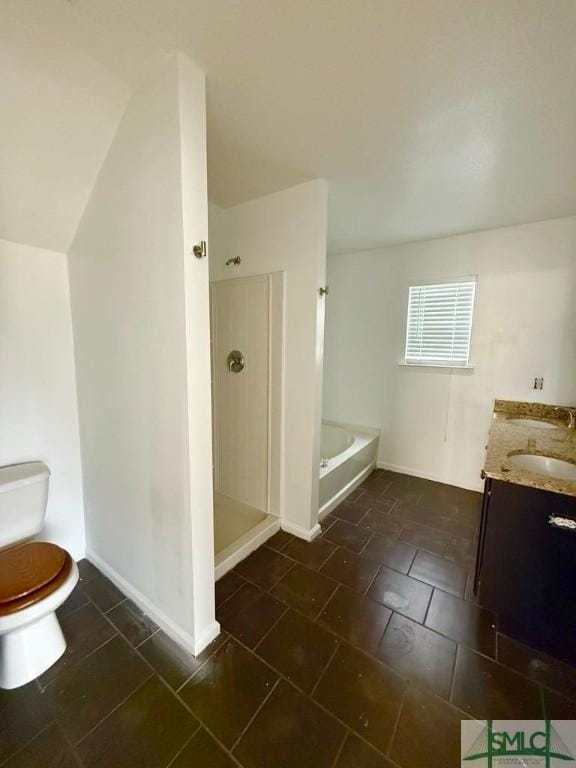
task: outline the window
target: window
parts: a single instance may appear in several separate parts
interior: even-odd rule
[[[409,292],[405,356],[405,364],[456,367],[468,367],[476,280],[472,280],[458,282],[410,286]]]

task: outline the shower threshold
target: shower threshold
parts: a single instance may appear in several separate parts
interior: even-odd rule
[[[214,532],[215,554],[215,580],[219,579],[280,529],[280,522],[278,517],[269,514],[229,497],[216,493],[214,497]]]

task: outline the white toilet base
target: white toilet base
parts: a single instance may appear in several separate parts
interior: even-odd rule
[[[43,673],[59,659],[66,649],[66,643],[55,612],[65,601],[74,589],[79,577],[77,565],[73,561],[70,573],[64,582],[53,592],[39,601],[17,612],[0,616],[0,689],[12,689],[26,684]]]
[[[61,657],[66,648],[66,642],[55,613],[52,612],[31,623],[0,636],[0,689],[13,689],[30,682],[43,673]]]

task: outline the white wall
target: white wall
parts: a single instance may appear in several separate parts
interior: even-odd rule
[[[465,487],[480,488],[480,474],[494,397],[557,403],[576,403],[576,218],[566,218],[381,249],[381,250],[328,258],[329,300],[327,306],[324,414],[326,418],[382,428],[379,462],[383,465]],[[471,353],[474,371],[450,371],[398,366],[403,354],[408,285],[476,274],[478,280]],[[546,384],[541,392],[532,390],[534,376],[543,376]]]
[[[2,5],[2,42],[0,49],[0,103],[3,109],[0,130],[0,237],[41,247],[67,252],[96,178],[130,94],[129,85],[96,60],[95,51],[106,46],[113,35],[79,18],[78,10],[60,2],[23,3],[18,0],[3,0]]]
[[[178,54],[178,65],[183,234],[187,393],[189,497],[192,546],[192,579],[194,611],[194,636],[197,649],[202,649],[219,630],[214,617],[214,537],[212,463],[212,438],[209,279],[209,261],[205,258],[200,260],[192,255],[192,245],[208,240],[207,144],[206,125],[206,94],[204,73],[185,56]]]
[[[0,240],[0,465],[35,460],[45,461],[51,471],[46,523],[42,538],[64,546],[76,560],[84,556],[84,524],[75,374],[67,264],[66,255]]]
[[[219,631],[214,619],[208,293],[208,265],[190,256],[191,241],[207,237],[204,75],[180,54],[171,54],[132,97],[99,176],[69,255],[84,478],[88,556],[98,563],[172,635],[196,653]]]
[[[284,388],[283,418],[284,428],[282,465],[281,515],[283,528],[305,538],[315,534],[317,523],[320,450],[319,445],[319,429],[321,413],[323,350],[324,302],[318,295],[318,288],[325,283],[327,186],[323,180],[316,180],[227,209],[211,208],[210,227],[210,258],[211,280],[218,280],[281,271],[285,271]],[[241,257],[242,263],[237,267],[225,265],[226,260],[237,255]]]

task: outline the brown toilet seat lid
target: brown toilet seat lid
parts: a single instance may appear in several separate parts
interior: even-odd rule
[[[0,552],[0,606],[6,608],[5,604],[24,598],[32,593],[37,591],[58,577],[69,559],[68,553],[56,545],[45,542],[28,542]]]

